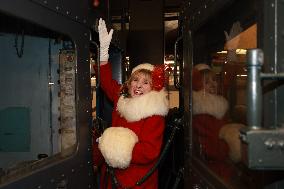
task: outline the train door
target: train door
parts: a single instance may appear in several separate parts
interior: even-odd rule
[[[186,188],[283,188],[283,153],[281,145],[283,137],[281,116],[283,109],[281,105],[282,82],[278,80],[282,78],[282,53],[279,54],[283,38],[279,37],[282,27],[280,22],[283,18],[279,11],[283,8],[281,3],[277,1],[228,1],[187,2],[182,12],[181,37],[183,42],[182,49],[178,52],[183,56],[181,77],[183,89],[180,94],[183,98],[185,135],[185,169],[184,176]],[[205,90],[205,84],[209,84],[209,71],[214,79],[216,89],[213,95]],[[203,63],[203,68],[197,67]],[[201,76],[196,81],[197,75]]]

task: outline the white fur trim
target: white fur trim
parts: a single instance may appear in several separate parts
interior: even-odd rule
[[[193,113],[194,115],[199,114],[208,114],[213,116],[219,119],[223,118],[228,109],[228,102],[223,96],[206,93],[205,94],[203,90],[201,90],[197,92],[195,91],[193,91]]]
[[[131,98],[127,98],[123,96],[120,96],[120,97],[117,104],[117,109],[121,116],[123,117],[129,122],[139,121],[140,120],[153,115],[159,115],[163,116],[167,115],[169,107],[169,103],[168,101],[167,94],[163,88],[161,91],[155,91],[153,90],[141,96]]]
[[[209,65],[202,63],[198,64],[193,67],[195,68],[199,71],[207,69],[207,70],[211,70],[211,67],[210,69]]]
[[[99,139],[99,144],[98,146],[104,158],[108,165],[115,168],[119,168],[124,169],[128,167],[132,158],[132,153],[134,146],[138,141],[138,138],[136,134],[131,130],[127,128],[121,127],[110,127],[105,130],[103,134]]]
[[[154,69],[154,66],[152,64],[148,63],[144,63],[142,64],[137,65],[139,66],[134,67],[131,73],[133,73],[138,70],[141,69],[145,69],[151,71],[155,70]]]
[[[229,155],[232,161],[236,163],[240,161],[241,159],[241,148],[240,133],[240,129],[244,127],[245,127],[245,125],[237,123],[230,123],[232,124],[227,124],[222,127],[219,132],[219,138],[225,140],[229,147]]]

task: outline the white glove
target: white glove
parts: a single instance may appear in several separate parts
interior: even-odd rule
[[[236,49],[239,47],[240,43],[240,34],[243,30],[241,26],[240,22],[236,22],[232,25],[229,35],[225,30],[224,33],[226,38],[225,49],[229,51],[228,52],[227,57],[228,61],[237,62],[238,60],[237,54],[236,53]]]
[[[243,27],[242,29],[240,22],[237,22],[233,23],[233,24],[230,30],[230,31],[229,35],[227,31],[224,31],[225,36],[226,40],[226,44],[225,44],[228,50],[236,50],[238,48],[240,41],[240,36],[239,34],[243,31]]]
[[[108,32],[106,26],[105,22],[101,17],[99,20],[98,30],[99,34],[100,48],[100,61],[108,61],[109,56],[108,49],[109,51],[109,46],[112,38],[113,30],[112,28],[110,31],[111,32]]]

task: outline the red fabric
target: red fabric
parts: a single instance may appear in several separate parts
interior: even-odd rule
[[[154,66],[154,69],[151,74],[152,76],[152,86],[154,90],[160,91],[165,85],[166,78],[165,73],[165,68],[163,64],[162,65],[156,66]]]
[[[200,114],[198,115],[194,115],[192,121],[194,136],[194,140],[195,144],[199,144],[201,157],[204,158],[205,162],[210,169],[226,181],[230,180],[234,173],[233,167],[229,160],[229,148],[227,144],[223,140],[219,139],[219,132],[222,127],[226,122],[225,120],[220,120],[210,115],[206,114]]]
[[[122,126],[131,129],[138,137],[139,141],[135,145],[132,154],[132,159],[129,167],[125,169],[115,169],[115,174],[118,180],[123,187],[127,187],[134,186],[136,182],[140,179],[151,169],[158,159],[161,149],[163,139],[163,135],[165,126],[165,121],[164,117],[155,115],[135,122],[127,122],[127,120],[120,116],[116,110],[117,102],[119,97],[119,93],[120,85],[118,85],[116,81],[111,79],[111,73],[110,64],[105,65],[101,66],[101,85],[103,89],[107,94],[108,97],[113,100],[115,105],[112,114],[112,127]],[[158,189],[158,174],[157,170],[140,186],[135,186],[134,189],[142,188],[147,189]],[[102,167],[101,184],[101,188],[106,188],[104,185],[105,179],[106,168],[105,163]],[[111,188],[110,177],[108,177],[108,186],[107,188]]]
[[[109,63],[106,64],[101,66],[100,67],[100,78],[101,86],[103,90],[106,94],[109,99],[114,102],[117,103],[119,96],[121,84],[120,86],[117,81],[113,79],[112,78],[112,74],[111,67]]]

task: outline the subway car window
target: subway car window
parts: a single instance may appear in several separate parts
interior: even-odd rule
[[[74,44],[68,36],[47,29],[21,19],[0,13],[0,48],[2,53],[0,53],[0,79],[1,83],[0,102],[0,184],[6,183],[11,179],[24,175],[51,162],[55,162],[74,153],[77,139],[76,134],[75,79],[76,61]]]
[[[197,158],[207,167],[208,171],[222,182],[234,188],[252,188],[251,183],[244,179],[246,174],[249,172],[241,161],[241,143],[239,135],[240,129],[247,128],[247,119],[246,115],[247,107],[246,97],[247,75],[246,58],[247,60],[247,50],[257,48],[257,23],[252,20],[248,23],[244,23],[243,20],[233,19],[223,19],[219,18],[214,18],[206,24],[194,35],[195,41],[207,39],[209,41],[205,44],[199,44],[193,43],[197,46],[195,51],[192,75],[192,88],[193,92],[192,96],[193,108],[192,122],[193,142],[193,154]],[[220,28],[213,28],[214,24],[218,25],[216,21],[225,22]],[[198,51],[206,51],[206,54]]]

